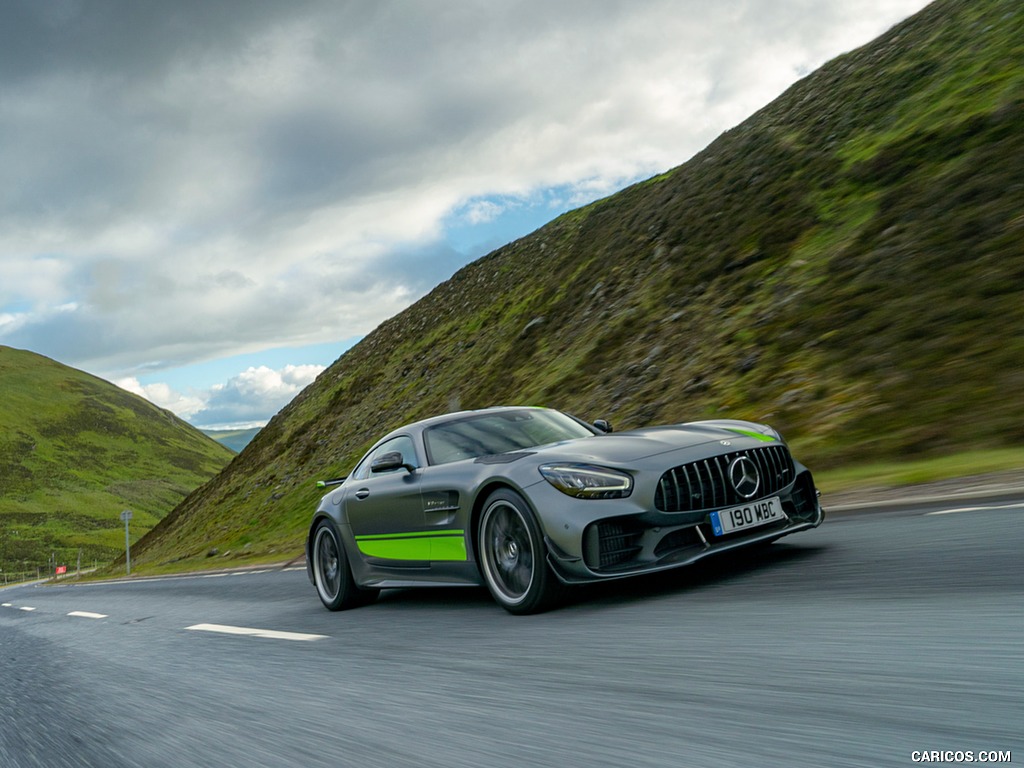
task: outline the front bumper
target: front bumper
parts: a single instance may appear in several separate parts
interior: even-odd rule
[[[825,518],[810,472],[803,468],[790,486],[778,492],[786,516],[785,520],[716,537],[709,519],[711,509],[672,515],[663,513],[637,513],[604,518],[589,523],[582,531],[578,552],[560,547],[556,537],[548,537],[549,563],[562,582],[571,584],[613,579],[685,566],[709,556],[760,543],[770,542],[793,533],[818,527]]]

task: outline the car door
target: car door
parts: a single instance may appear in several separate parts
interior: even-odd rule
[[[350,477],[351,486],[345,496],[345,511],[359,552],[368,561],[380,566],[407,567],[428,567],[430,558],[430,544],[424,537],[425,518],[420,488],[420,464],[411,437],[399,436],[383,443],[366,456]],[[401,453],[405,465],[381,471],[372,471],[374,462],[391,453]]]

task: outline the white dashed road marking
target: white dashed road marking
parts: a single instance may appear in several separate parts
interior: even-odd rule
[[[185,628],[191,630],[275,639],[299,641],[309,641],[325,639],[329,636],[288,632],[211,624],[198,624]]]
[[[330,636],[322,635],[214,624],[203,623],[185,627],[188,630],[292,641],[313,641],[330,638]],[[237,576],[267,573],[278,569],[259,569],[207,574],[202,574],[200,578],[220,578],[232,575]],[[67,613],[65,616],[98,620],[109,618],[109,615],[88,611],[76,610]],[[36,607],[28,606],[16,606],[11,603],[0,603],[0,607],[30,612],[37,611]],[[279,569],[286,571],[306,571],[305,566],[299,565]],[[171,576],[145,580],[156,580],[194,578],[193,576]]]

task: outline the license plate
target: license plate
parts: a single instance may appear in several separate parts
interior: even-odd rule
[[[710,513],[710,518],[715,536],[720,536],[740,530],[744,530],[787,519],[779,497],[772,497],[743,505]]]

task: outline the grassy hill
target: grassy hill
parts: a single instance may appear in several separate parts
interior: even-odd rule
[[[820,469],[858,461],[926,456],[1024,444],[1024,6],[1017,0],[940,0],[870,44],[828,63],[680,167],[573,212],[469,265],[407,310],[384,323],[336,362],[263,429],[228,469],[192,494],[144,540],[137,556],[152,568],[174,560],[199,561],[211,547],[256,558],[298,553],[317,494],[312,480],[346,472],[375,437],[405,421],[452,409],[500,404],[548,404],[587,417],[608,417],[619,427],[728,415],[767,421],[784,431],[805,461]]]
[[[0,346],[0,568],[5,572],[34,571],[54,554],[59,562],[75,565],[81,548],[83,564],[109,561],[124,551],[124,527],[118,516],[124,508],[133,510],[131,529],[135,538],[174,508],[189,492],[215,474],[231,460],[233,453],[171,414],[107,382],[33,353]]]

